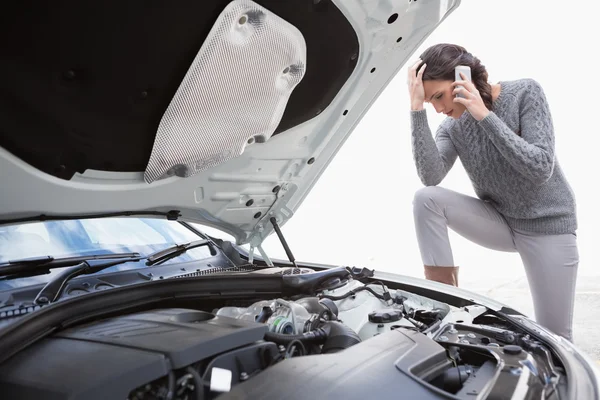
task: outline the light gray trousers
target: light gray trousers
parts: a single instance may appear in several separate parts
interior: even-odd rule
[[[546,235],[511,229],[503,217],[487,202],[440,187],[433,186],[422,188],[415,194],[413,205],[416,232],[423,264],[433,266],[455,266],[448,234],[448,227],[468,240],[490,249],[506,252],[518,252],[524,265],[533,301],[536,321],[547,329],[572,341],[572,327],[576,278],[579,259],[576,234]]]

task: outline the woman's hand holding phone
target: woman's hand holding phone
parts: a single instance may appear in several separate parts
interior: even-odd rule
[[[458,80],[453,83],[454,88],[453,93],[456,97],[452,100],[456,103],[463,104],[472,116],[478,121],[480,121],[486,117],[490,112],[485,105],[478,90],[463,72],[460,72],[460,76],[463,80]]]

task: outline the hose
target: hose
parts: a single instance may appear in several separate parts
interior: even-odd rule
[[[298,345],[299,346],[300,354],[298,355],[306,355],[307,353],[306,349],[302,341],[298,340],[294,340],[287,345],[286,349],[285,358],[289,358],[292,357],[293,353],[294,346]]]
[[[389,292],[384,292],[383,295],[378,293],[371,288],[367,286],[362,286],[348,292],[343,295],[339,296],[322,295],[318,296],[323,299],[329,299],[335,301],[342,300],[364,290],[368,291],[376,297],[381,300],[388,301],[392,299],[392,298]]]
[[[334,353],[343,350],[361,342],[361,340],[357,333],[347,326],[338,322],[333,321],[331,322],[325,323],[321,329],[325,330],[327,337],[321,351],[323,354],[328,353]]]
[[[168,390],[165,396],[165,400],[171,400],[174,398],[175,394],[175,389],[176,379],[175,375],[173,371],[170,371],[168,375],[168,387],[167,385]]]
[[[318,328],[312,331],[297,335],[290,335],[271,332],[265,333],[265,339],[279,344],[288,345],[295,341],[299,341],[303,343],[313,342],[318,343],[323,343],[322,353],[331,353],[340,351],[361,342],[360,337],[352,329],[341,323],[336,321],[328,321]]]
[[[187,371],[192,377],[194,383],[195,389],[194,388],[195,394],[195,399],[198,400],[203,400],[204,396],[204,387],[203,383],[202,378],[197,370],[191,367],[187,367]]]

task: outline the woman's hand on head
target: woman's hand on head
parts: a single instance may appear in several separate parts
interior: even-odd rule
[[[486,117],[490,112],[485,105],[483,100],[479,92],[473,83],[467,80],[465,75],[461,72],[460,74],[463,80],[456,81],[453,83],[454,89],[452,93],[455,95],[459,94],[463,97],[455,97],[453,101],[464,105],[469,112],[476,120],[480,121]]]
[[[422,77],[426,67],[425,63],[417,73],[417,70],[422,61],[420,58],[408,71],[408,80],[409,92],[411,104],[411,110],[415,111],[419,111],[423,109],[425,95]]]

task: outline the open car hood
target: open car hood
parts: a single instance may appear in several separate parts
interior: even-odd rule
[[[138,214],[180,218],[218,228],[235,236],[237,243],[259,245],[272,231],[271,216],[283,225],[294,213],[365,112],[425,38],[459,5],[459,0],[211,0],[178,2],[109,0],[95,3],[62,0],[37,2],[9,2],[1,16],[0,91],[0,185],[0,224],[56,218]]]

